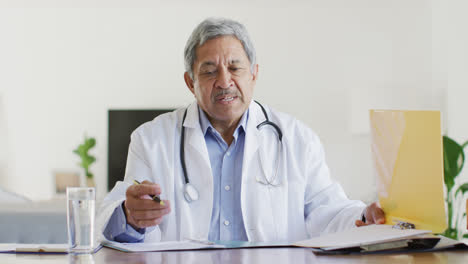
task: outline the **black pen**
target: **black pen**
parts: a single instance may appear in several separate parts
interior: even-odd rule
[[[164,206],[165,205],[164,201],[161,200],[160,197],[159,197],[155,195],[149,195],[152,199],[153,200],[159,203],[159,204]],[[133,180],[134,184],[137,185],[142,184],[139,181],[135,180]]]

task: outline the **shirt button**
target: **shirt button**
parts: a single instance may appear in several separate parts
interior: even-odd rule
[[[228,185],[227,185],[223,188],[227,191],[231,190],[230,189],[230,186]]]
[[[225,220],[224,223],[225,226],[227,226],[231,223],[229,221]]]
[[[226,153],[228,157],[229,156],[231,155],[231,152],[228,152]]]
[[[122,224],[122,228],[125,229],[126,229],[126,224],[124,224],[126,223]]]

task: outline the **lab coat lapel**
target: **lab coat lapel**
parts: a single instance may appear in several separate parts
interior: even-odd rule
[[[186,128],[186,143],[195,149],[203,158],[204,162],[209,166],[211,172],[211,169],[207,147],[205,142],[203,133],[200,125],[199,118],[198,107],[196,103],[192,103],[189,107],[187,113],[186,119],[184,123],[184,127]]]
[[[284,192],[287,188],[286,183],[279,187],[274,187],[262,184],[257,181],[257,177],[265,176],[260,163],[259,151],[269,143],[265,142],[265,136],[257,129],[257,125],[266,120],[266,119],[258,103],[252,102],[249,108],[249,119],[247,125],[244,149],[244,158],[242,172],[241,205],[243,216],[245,230],[250,241],[276,241],[280,238],[278,230],[280,226],[284,226],[286,221],[282,218],[287,216],[286,211],[281,209],[286,207],[281,204],[287,200],[283,198],[288,194]],[[285,201],[278,201],[278,197]],[[269,167],[273,164],[265,164]]]
[[[262,122],[264,118],[260,108],[253,100],[249,107],[249,117],[247,122],[244,146],[244,153],[242,169],[241,205],[241,207],[244,223],[245,230],[249,241],[261,241],[265,239],[258,231],[258,226],[255,219],[261,214],[258,210],[256,213],[255,203],[260,202],[252,199],[255,199],[255,194],[258,190],[256,189],[255,174],[259,171],[257,159],[258,155],[257,151],[259,147],[260,133],[256,127],[258,123]]]
[[[199,200],[190,203],[182,202],[188,207],[186,218],[187,222],[181,233],[183,239],[191,238],[198,239],[207,239],[209,231],[211,219],[213,200],[213,181],[212,172],[208,152],[203,133],[200,126],[197,103],[192,103],[187,110],[187,115],[183,125],[185,128],[185,158],[188,177],[191,184],[193,184],[199,193]]]
[[[242,174],[242,181],[245,182],[248,171],[247,170],[253,158],[256,154],[256,152],[259,146],[260,134],[256,126],[264,120],[263,115],[259,107],[253,100],[249,107],[249,116],[247,124],[246,134],[244,146],[244,152]]]

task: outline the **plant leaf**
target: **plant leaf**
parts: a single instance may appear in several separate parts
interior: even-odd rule
[[[74,151],[73,149],[73,153],[77,154],[81,159],[81,163],[78,164],[85,170],[85,173],[88,178],[92,178],[93,174],[89,171],[89,166],[96,161],[95,157],[88,154],[88,151],[96,145],[96,141],[95,138],[89,138],[85,136],[84,142],[78,146]]]
[[[462,194],[462,195],[466,192],[468,191],[468,183],[464,183],[466,184],[461,184],[463,185],[459,186],[455,193],[455,197],[457,196],[458,192],[460,192],[461,190]]]
[[[462,237],[464,238],[468,238],[468,234],[464,234]]]
[[[449,191],[453,188],[454,184],[454,180],[458,175],[463,167],[464,161],[464,155],[463,148],[456,142],[452,139],[444,135],[443,140],[443,144],[444,166],[444,181]]]
[[[447,228],[442,235],[449,238],[453,239],[458,240],[457,230],[452,228]]]
[[[86,151],[90,149],[95,146],[96,142],[94,138],[87,138],[84,143],[84,147],[86,150]]]
[[[445,155],[445,150],[444,153],[444,180],[445,184],[447,187],[447,193],[449,193],[453,187],[455,183],[454,178],[450,172],[450,163],[447,158],[447,155]],[[78,152],[77,154],[79,154]]]

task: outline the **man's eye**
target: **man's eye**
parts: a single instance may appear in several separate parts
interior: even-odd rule
[[[215,74],[215,71],[206,71],[202,73],[205,75],[211,75]]]
[[[237,68],[233,67],[235,68],[230,68],[231,71],[235,71],[234,72],[239,70],[241,68]]]

